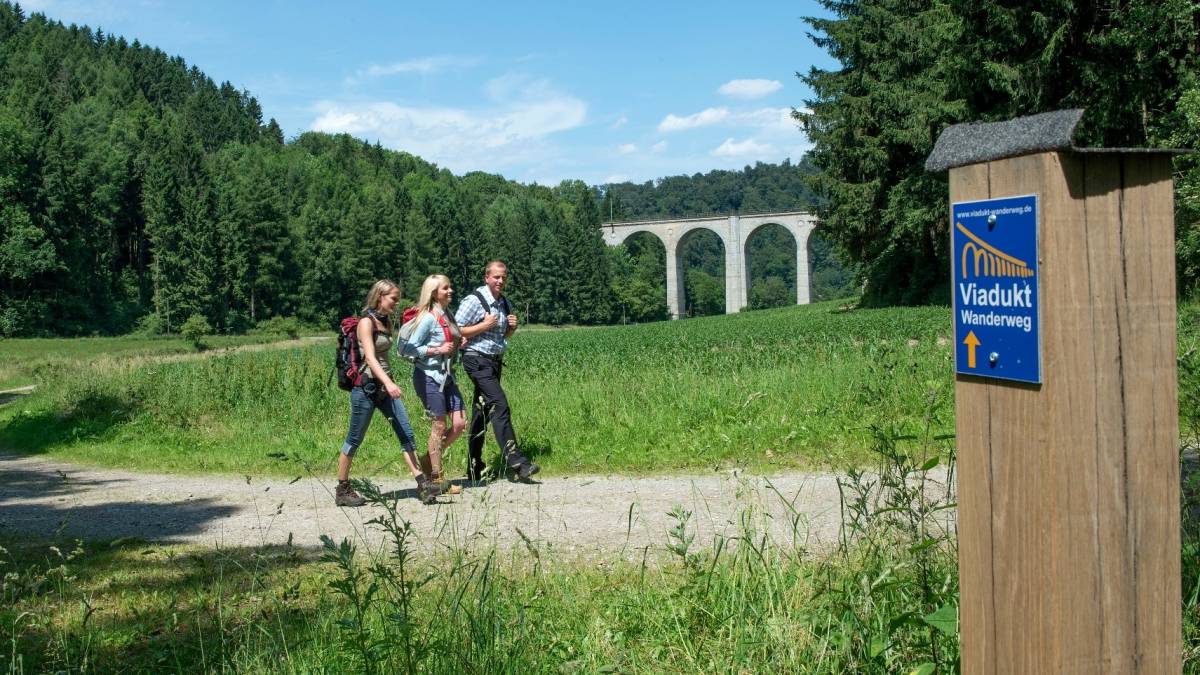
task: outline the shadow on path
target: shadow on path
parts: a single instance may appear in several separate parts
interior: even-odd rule
[[[128,483],[129,478],[112,478],[102,479],[77,477],[73,471],[69,473],[58,469],[32,469],[23,463],[17,463],[23,458],[17,455],[0,454],[0,506],[6,510],[11,507],[6,502],[50,498],[79,493],[84,490],[112,485]]]
[[[103,532],[105,538],[135,537],[169,543],[177,538],[202,532],[209,522],[232,515],[238,509],[211,498],[204,498],[155,503],[129,501],[125,498],[103,502],[103,493],[106,489],[131,483],[131,478],[81,479],[59,469],[33,469],[26,465],[14,464],[19,457],[0,454],[0,532],[25,534],[47,537],[55,535],[94,538],[96,532]],[[85,497],[91,503],[81,503]]]

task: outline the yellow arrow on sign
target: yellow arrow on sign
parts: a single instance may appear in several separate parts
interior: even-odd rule
[[[969,331],[963,342],[968,348],[968,367],[972,369],[976,367],[976,349],[981,343],[973,331]]]

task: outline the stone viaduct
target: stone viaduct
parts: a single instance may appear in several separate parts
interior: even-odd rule
[[[667,303],[672,318],[680,318],[684,305],[684,287],[681,281],[683,243],[688,235],[698,230],[709,230],[720,236],[725,252],[725,287],[726,313],[736,313],[748,304],[749,272],[747,245],[754,232],[765,225],[778,224],[792,234],[796,244],[796,273],[797,305],[810,303],[810,270],[808,256],[808,238],[817,223],[815,216],[806,212],[786,212],[761,214],[721,216],[687,219],[603,223],[602,228],[605,241],[610,246],[618,245],[634,234],[646,232],[658,238],[664,245],[666,253]]]

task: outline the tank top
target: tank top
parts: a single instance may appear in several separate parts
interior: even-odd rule
[[[393,341],[391,335],[384,329],[380,327],[386,324],[382,321],[373,322],[375,355],[380,365],[386,374],[391,378],[392,370],[390,363],[390,352]]]

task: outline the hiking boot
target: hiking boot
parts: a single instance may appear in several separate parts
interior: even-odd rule
[[[462,494],[462,488],[439,474],[431,474],[430,480],[439,487],[441,494],[452,495]]]
[[[529,482],[532,476],[540,471],[539,465],[526,458],[522,457],[517,463],[510,464],[509,468],[514,474],[517,480],[523,482]]]
[[[417,490],[418,499],[424,504],[429,505],[437,503],[437,496],[442,494],[441,486],[430,479],[423,473],[416,476]]]
[[[359,507],[365,504],[366,500],[354,490],[349,481],[339,481],[335,493],[335,505],[341,507]]]

